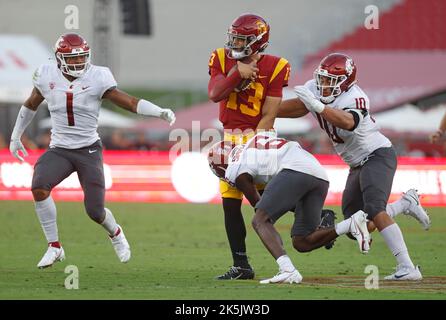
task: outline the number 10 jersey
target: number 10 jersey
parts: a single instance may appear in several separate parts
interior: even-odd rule
[[[43,64],[35,72],[33,76],[33,84],[47,101],[52,123],[51,138],[50,147],[57,147],[69,149],[76,149],[88,146],[100,139],[97,130],[99,113],[102,101],[102,97],[106,91],[117,86],[117,84],[110,70],[106,67],[91,65],[87,71],[80,77],[71,82],[66,79],[56,64]]]
[[[349,166],[354,167],[359,165],[366,157],[379,148],[390,147],[391,143],[389,139],[379,132],[380,128],[370,114],[369,103],[369,99],[362,89],[358,85],[353,85],[350,89],[337,97],[329,106],[335,109],[342,110],[349,112],[360,112],[363,118],[352,131],[338,128],[329,123],[317,113],[312,113],[316,118],[321,128],[326,131],[333,144],[336,151]],[[314,79],[311,79],[304,85],[319,99],[320,95]]]

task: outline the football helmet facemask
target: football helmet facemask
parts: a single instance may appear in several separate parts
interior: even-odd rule
[[[54,50],[58,66],[63,73],[71,76],[76,78],[81,76],[87,71],[90,66],[90,55],[91,51],[89,46],[85,39],[79,35],[74,33],[61,35],[55,45]],[[68,63],[66,58],[75,57],[80,57],[78,56],[85,57],[82,63]]]
[[[339,53],[333,53],[323,58],[318,67],[314,72],[314,78],[320,95],[320,99],[322,102],[327,104],[333,102],[339,95],[347,90],[356,83],[356,74],[357,68],[352,59],[347,55]]]
[[[225,47],[228,51],[228,56],[233,59],[239,60],[257,53],[264,51],[268,44],[270,27],[262,17],[252,14],[244,14],[235,19],[232,23],[227,33],[228,39]]]

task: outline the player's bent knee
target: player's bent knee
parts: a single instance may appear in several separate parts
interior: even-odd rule
[[[90,207],[86,206],[86,210],[89,217],[94,221],[99,224],[100,224],[104,221],[105,215],[105,211],[104,207]]]
[[[385,203],[381,204],[375,203],[369,203],[371,204],[366,204],[364,207],[364,212],[368,213],[367,214],[367,219],[369,220],[373,220],[376,216],[378,214],[381,212],[385,211],[386,208]]]
[[[252,220],[252,225],[255,230],[258,230],[261,226],[269,221],[269,217],[265,211],[261,209],[257,209],[255,214]]]
[[[311,247],[307,244],[305,239],[302,237],[294,236],[293,239],[293,246],[298,252],[302,253],[311,251]]]
[[[41,189],[35,188],[37,189],[32,189],[32,193],[33,195],[34,201],[42,201],[48,198],[50,194],[50,192],[49,190]]]

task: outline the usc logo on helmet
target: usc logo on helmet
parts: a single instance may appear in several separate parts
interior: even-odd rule
[[[258,35],[265,34],[267,33],[268,29],[267,25],[262,21],[260,20],[259,19],[256,23],[256,24],[258,27]]]

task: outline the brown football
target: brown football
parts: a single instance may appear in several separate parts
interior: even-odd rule
[[[235,89],[236,92],[240,92],[246,90],[250,85],[253,81],[250,79],[242,79]],[[229,72],[228,75],[229,76],[236,70],[237,66],[238,65],[234,65]],[[249,63],[252,61],[249,56],[241,61],[244,63]]]

